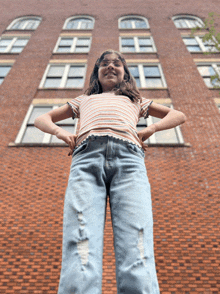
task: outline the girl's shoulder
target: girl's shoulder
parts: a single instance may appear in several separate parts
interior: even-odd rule
[[[150,105],[153,101],[147,98],[143,97],[141,97],[141,101],[140,102],[141,106],[144,106],[148,104]]]
[[[85,98],[89,96],[86,95],[84,94],[81,95],[76,97],[71,100],[71,102],[75,102],[73,101],[78,102],[79,102]]]

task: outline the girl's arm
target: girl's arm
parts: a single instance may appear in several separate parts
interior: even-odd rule
[[[36,118],[34,123],[35,127],[39,128],[42,131],[56,136],[57,138],[62,140],[68,144],[71,150],[69,154],[70,156],[72,153],[73,148],[74,150],[75,145],[75,141],[77,136],[63,129],[55,124],[55,122],[56,122],[72,117],[72,112],[71,107],[67,104],[64,105],[51,111]]]
[[[160,118],[161,118],[161,120],[153,124],[138,132],[139,137],[142,142],[149,138],[150,136],[156,132],[168,129],[173,128],[185,122],[186,120],[186,116],[181,112],[162,105],[153,102],[149,107],[149,109],[148,114],[155,117]]]

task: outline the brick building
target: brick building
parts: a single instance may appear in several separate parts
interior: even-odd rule
[[[200,0],[176,0],[164,1],[160,0],[114,1],[109,2],[84,0],[42,1],[35,0],[5,1],[0,0],[1,9],[0,36],[0,46],[1,152],[1,179],[0,188],[1,194],[0,293],[8,294],[57,293],[61,262],[63,203],[71,159],[67,156],[68,148],[52,136],[44,134],[34,128],[33,124],[34,118],[40,114],[60,105],[83,93],[88,86],[89,78],[94,62],[101,52],[109,48],[123,52],[143,96],[182,111],[187,115],[189,121],[179,128],[159,133],[148,141],[149,147],[146,153],[146,165],[152,189],[152,196],[154,220],[154,237],[156,262],[161,293],[166,294],[194,293],[199,294],[216,294],[220,292],[220,237],[219,228],[220,204],[219,200],[220,192],[219,176],[220,156],[219,148],[220,136],[219,90],[214,88],[210,76],[216,73],[220,74],[220,54],[215,51],[211,44],[205,44],[202,40],[203,31],[190,38],[191,27],[200,26],[211,11],[220,12],[217,0],[204,1]],[[103,262],[103,294],[116,294],[115,267],[110,211],[108,206],[105,230]],[[73,132],[77,129],[77,122],[70,119],[59,123]],[[155,121],[150,117],[146,122],[143,118],[139,123],[139,129]],[[202,53],[208,50],[213,51],[208,56]],[[220,23],[218,18],[217,28]]]

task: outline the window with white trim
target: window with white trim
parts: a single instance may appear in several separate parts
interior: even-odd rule
[[[142,88],[165,88],[167,87],[165,79],[163,74],[162,69],[160,64],[129,64],[128,67],[132,75],[136,81],[137,87]]]
[[[83,37],[61,37],[59,38],[54,50],[54,53],[88,53],[90,49],[91,41],[91,37],[85,37],[81,36]]]
[[[209,40],[204,42],[202,38],[202,36],[188,37],[190,36],[182,36],[183,41],[190,53],[191,52],[219,52],[215,46],[215,45],[214,41]]]
[[[129,37],[120,37],[120,51],[125,53],[130,52],[140,52],[145,53],[152,52],[156,52],[156,48],[152,37],[151,36],[145,37],[147,36],[133,36]]]
[[[18,53],[22,52],[22,51],[27,44],[29,40],[29,37],[25,37],[7,36],[2,36],[0,39],[0,53]]]
[[[75,17],[72,17],[67,19],[64,25],[64,29],[71,30],[90,30],[94,28],[94,18],[85,16],[79,16]]]
[[[11,23],[7,29],[8,30],[36,30],[39,25],[41,21],[41,18],[39,17],[23,17],[16,19]]]
[[[126,16],[119,19],[119,28],[122,29],[149,29],[149,24],[147,19],[143,17],[137,16]]]
[[[56,136],[46,133],[43,132],[34,126],[34,120],[39,116],[59,107],[59,105],[31,105],[27,113],[20,130],[15,141],[15,144],[36,144],[54,145],[52,144],[61,145],[67,145],[65,142],[57,138]],[[77,119],[68,118],[68,119],[63,120],[56,123],[56,125],[57,125],[69,132],[75,134],[77,125]]]
[[[180,145],[184,144],[183,135],[182,137],[181,131],[179,126],[176,127],[171,129],[160,131],[155,133],[146,140],[145,143],[149,145],[160,144],[169,145]],[[141,117],[137,125],[137,131],[139,131],[159,121],[160,119],[155,117],[149,116],[146,120],[142,117]],[[173,106],[171,105],[165,105],[171,108],[173,108]]]
[[[0,86],[4,80],[5,76],[6,77],[10,70],[12,66],[13,65],[1,64],[0,62]]]
[[[49,64],[46,70],[42,80],[40,84],[40,88],[83,88],[85,79],[86,69],[86,65],[84,64]]]
[[[203,78],[203,79],[205,83],[208,88],[219,87],[220,87],[220,83],[218,79],[217,78],[212,80],[211,77],[217,75],[220,79],[220,63],[200,63],[201,64],[197,64],[197,67],[199,72]]]
[[[200,28],[204,27],[204,25],[203,21],[199,18],[194,16],[186,15],[180,15],[172,18],[176,27],[179,29],[185,28],[183,29],[189,29],[197,27],[201,27]]]

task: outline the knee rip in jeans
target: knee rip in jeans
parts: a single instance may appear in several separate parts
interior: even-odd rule
[[[80,212],[78,213],[79,229],[80,237],[82,238],[77,244],[77,249],[79,254],[81,258],[82,265],[86,265],[88,261],[89,249],[89,242],[87,238],[83,238],[83,232],[85,225],[85,223],[83,221],[83,216],[82,212]]]

